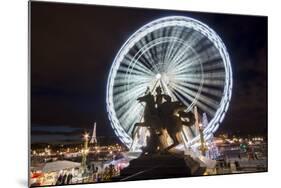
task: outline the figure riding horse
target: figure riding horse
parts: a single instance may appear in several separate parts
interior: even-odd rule
[[[166,101],[162,103],[162,99],[157,101],[157,103],[155,103],[153,95],[149,92],[145,95],[136,99],[140,102],[145,102],[144,116],[143,117],[144,121],[140,123],[135,123],[132,133],[134,138],[135,135],[134,133],[136,127],[147,127],[150,132],[150,137],[147,145],[150,147],[150,151],[155,150],[160,141],[159,137],[164,129],[166,129],[168,134],[171,138],[173,142],[173,144],[165,148],[166,152],[167,151],[178,145],[180,142],[178,138],[179,132],[180,134],[183,128],[183,125],[188,126],[192,126],[195,121],[194,114],[191,112],[185,112],[186,108],[187,108],[182,102],[178,101],[172,102],[170,96],[160,93],[162,92],[160,87],[156,88],[157,93],[157,97],[161,96]],[[187,117],[189,121],[185,121]],[[157,104],[157,108],[155,107]]]

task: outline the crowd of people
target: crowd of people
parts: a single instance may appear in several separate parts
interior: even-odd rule
[[[93,182],[97,182],[110,181],[112,177],[119,175],[119,172],[115,169],[114,165],[110,165],[106,167],[105,167],[103,171],[99,171],[97,167],[93,172],[92,178]]]
[[[97,167],[92,170],[92,173],[89,173],[89,178],[85,178],[88,179],[85,181],[90,182],[99,182],[110,181],[112,177],[117,176],[119,173],[117,169],[115,169],[114,165],[110,165],[106,167],[105,166],[104,170],[100,170]],[[73,182],[73,174],[70,172],[60,172],[60,173],[57,178],[55,186],[56,185],[64,185],[73,184],[76,182]]]
[[[57,179],[56,184],[57,185],[63,185],[72,184],[72,182],[73,174],[70,172],[62,172],[64,173],[60,173]]]

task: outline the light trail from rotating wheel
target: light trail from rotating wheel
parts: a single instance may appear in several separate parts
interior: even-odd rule
[[[193,110],[193,106],[197,106],[199,114],[206,113],[210,121],[204,131],[204,136],[207,140],[218,128],[223,119],[228,108],[231,97],[232,89],[232,73],[229,55],[224,44],[218,35],[213,30],[203,23],[197,20],[188,17],[178,16],[170,16],[155,20],[145,25],[135,32],[122,46],[115,58],[110,71],[107,84],[106,103],[109,119],[116,134],[123,143],[130,149],[135,142],[131,136],[134,124],[141,121],[143,114],[144,107],[136,99],[144,94],[148,86],[154,94],[155,85],[160,85],[166,94],[170,95],[173,101],[177,100],[181,101],[188,107],[187,111]],[[199,140],[199,136],[196,132],[194,127],[185,127],[182,134],[185,146],[192,146]]]

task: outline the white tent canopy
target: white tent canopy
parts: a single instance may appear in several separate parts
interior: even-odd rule
[[[63,160],[65,161],[58,161],[46,163],[42,170],[44,172],[51,172],[63,170],[68,169],[79,167],[82,165],[79,163]]]

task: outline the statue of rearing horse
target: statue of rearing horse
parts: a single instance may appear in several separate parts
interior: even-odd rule
[[[166,129],[173,142],[173,144],[165,148],[166,152],[167,151],[178,145],[180,142],[178,137],[183,128],[183,125],[188,126],[192,126],[195,121],[194,114],[191,112],[184,112],[187,108],[182,102],[178,101],[172,102],[170,97],[168,95],[164,95],[165,97],[165,102],[157,105],[157,109],[155,106],[154,96],[149,92],[147,94],[137,99],[140,102],[145,102],[145,106],[143,119],[144,121],[140,123],[136,123],[132,131],[133,137],[135,136],[135,127],[146,127],[150,132],[150,141],[147,145],[150,147],[150,151],[154,150],[158,147],[159,141],[160,143],[159,137],[164,129]],[[188,121],[185,120],[188,119]]]

